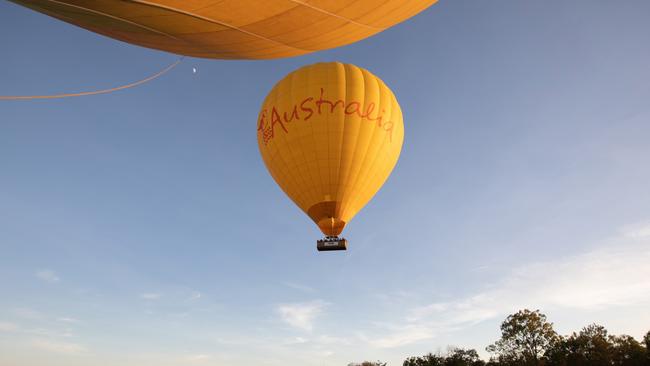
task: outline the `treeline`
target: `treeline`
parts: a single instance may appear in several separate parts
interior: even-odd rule
[[[531,311],[526,309],[508,316],[501,325],[501,338],[485,348],[492,355],[487,362],[481,359],[475,349],[451,348],[445,353],[432,353],[422,356],[410,357],[403,362],[403,366],[650,366],[650,331],[648,331],[641,342],[628,335],[610,335],[604,327],[596,324],[591,324],[578,331],[565,336],[559,335],[553,328],[553,323],[547,321],[546,316],[538,311]],[[362,366],[386,366],[383,362],[364,362]]]

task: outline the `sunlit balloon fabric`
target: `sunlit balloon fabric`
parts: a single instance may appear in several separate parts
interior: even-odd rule
[[[301,68],[291,73],[275,85],[264,101],[257,121],[257,138],[261,155],[271,175],[288,196],[312,219],[326,236],[337,236],[361,208],[371,199],[384,183],[393,169],[399,157],[404,137],[404,129],[401,109],[391,90],[378,78],[366,70],[350,64],[334,63],[320,63]]]
[[[294,56],[353,43],[379,32],[411,17],[433,4],[438,0],[147,0],[11,0],[11,1],[103,35],[134,44],[184,55],[199,57],[225,59],[268,59]]]

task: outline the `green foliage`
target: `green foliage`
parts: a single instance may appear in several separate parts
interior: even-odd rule
[[[646,352],[648,360],[650,360],[650,331],[648,331],[644,337],[643,340],[644,345],[645,343]],[[650,361],[648,364],[650,365]]]
[[[575,366],[639,366],[648,365],[646,357],[646,348],[632,337],[627,335],[615,336],[609,335],[604,327],[596,324],[592,324],[566,338],[562,338],[546,354],[546,366],[564,366],[568,365]]]
[[[368,361],[364,361],[360,363],[349,363],[348,366],[387,366],[387,363],[379,361],[374,362]]]
[[[486,364],[480,358],[476,350],[472,349],[451,348],[446,355],[434,354],[430,353],[426,355],[418,357],[411,357],[404,361],[403,366],[483,366]]]
[[[437,354],[435,355],[430,353],[423,356],[415,357],[410,357],[404,361],[403,366],[445,366],[445,357]]]
[[[472,349],[467,350],[460,348],[454,348],[448,355],[445,362],[445,366],[483,366],[485,363],[480,359],[478,354],[476,350]]]
[[[568,352],[567,357],[568,363],[576,366],[580,365],[607,366],[611,364],[611,346],[607,335],[607,331],[603,326],[592,324],[581,330],[578,334],[574,333],[566,340]]]
[[[510,365],[541,365],[542,357],[547,350],[549,349],[558,341],[559,337],[553,328],[553,324],[547,321],[546,316],[538,310],[532,311],[525,309],[507,317],[505,321],[501,324],[501,338],[485,349],[494,355],[496,360],[501,364]]]
[[[446,355],[429,353],[423,356],[407,358],[402,366],[650,366],[650,331],[647,332],[641,342],[628,335],[610,335],[603,326],[595,324],[588,325],[577,332],[565,337],[559,335],[553,330],[553,326],[539,310],[532,311],[525,309],[507,317],[501,325],[501,338],[486,348],[493,356],[487,364],[481,360],[475,349],[450,348]]]
[[[612,345],[612,364],[615,366],[635,366],[650,365],[650,362],[648,362],[646,348],[632,337],[628,335],[622,335],[620,336],[610,336],[610,341]]]

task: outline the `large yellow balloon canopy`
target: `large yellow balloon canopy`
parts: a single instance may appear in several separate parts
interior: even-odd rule
[[[399,157],[403,141],[404,131],[401,109],[391,90],[378,78],[366,70],[350,64],[332,63],[320,63],[301,68],[291,73],[275,85],[264,101],[258,118],[257,129],[257,140],[262,157],[271,175],[288,196],[311,218],[326,236],[337,236],[354,216],[377,192],[389,176]]]
[[[10,0],[16,3],[103,35],[134,44],[188,56],[223,59],[268,59],[295,56],[353,43],[377,33],[411,17],[433,4],[436,0],[191,0]]]

